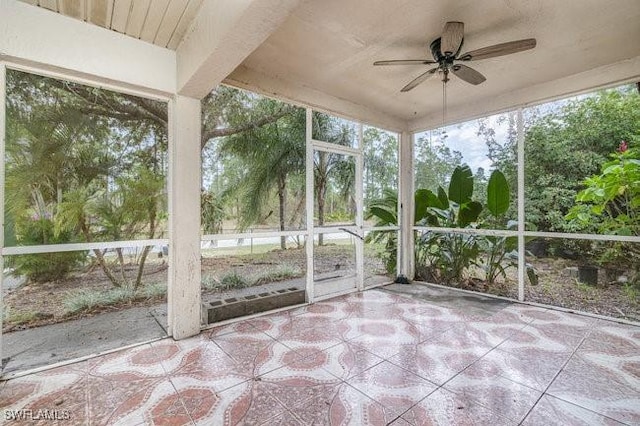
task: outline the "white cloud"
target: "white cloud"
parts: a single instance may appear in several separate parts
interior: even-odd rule
[[[447,127],[446,130],[447,137],[444,144],[452,150],[458,151],[462,154],[464,163],[468,164],[474,172],[480,167],[484,168],[486,172],[492,169],[491,161],[488,157],[488,150],[484,138],[477,135],[479,124],[477,120],[471,121]],[[488,118],[489,126],[493,128],[495,132],[495,139],[500,142],[506,140],[508,132],[508,121],[498,122],[503,115],[495,115]],[[424,132],[417,136],[427,136],[429,132]]]

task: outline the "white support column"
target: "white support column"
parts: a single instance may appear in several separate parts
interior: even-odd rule
[[[200,217],[201,161],[201,100],[176,95],[169,108],[169,146],[170,154],[169,187],[169,253],[168,316],[169,334],[178,340],[198,334],[201,326],[201,280]]]
[[[307,231],[305,244],[306,250],[307,265],[306,286],[307,302],[314,303],[314,262],[313,258],[314,244],[314,230],[313,228],[314,222],[314,153],[312,143],[312,122],[313,114],[311,109],[307,107],[306,112],[306,209],[306,227]]]
[[[413,225],[414,221],[413,176],[413,135],[409,132],[405,131],[400,134],[399,179],[399,197],[398,216],[400,231],[400,246],[399,259],[400,269],[397,273],[403,275],[412,280],[414,276],[414,240]]]
[[[525,231],[525,191],[524,178],[525,180],[524,165],[525,158],[524,151],[524,134],[523,115],[522,108],[519,108],[517,114],[517,179],[518,189],[517,194],[518,198],[517,202],[518,218],[518,300],[524,301],[524,289],[526,276]]]
[[[0,62],[0,313],[4,313],[5,311],[3,296],[4,274],[4,258],[3,254],[4,244],[4,232],[5,178],[5,156],[6,112],[6,68],[4,63]],[[3,315],[0,314],[0,360],[3,360],[3,344],[2,325]]]
[[[358,149],[361,153],[355,156],[356,163],[355,168],[356,177],[355,184],[356,214],[356,225],[358,235],[364,238],[364,191],[363,184],[364,162],[364,152],[363,125],[359,122],[358,129]],[[357,277],[356,288],[361,292],[364,288],[364,240],[359,238],[355,238]]]

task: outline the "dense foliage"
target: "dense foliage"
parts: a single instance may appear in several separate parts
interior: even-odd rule
[[[565,216],[574,205],[577,193],[583,188],[584,179],[599,172],[602,165],[607,161],[609,154],[615,151],[622,140],[631,141],[640,137],[640,95],[631,87],[625,87],[617,90],[600,91],[593,96],[572,100],[556,111],[546,111],[542,108],[532,109],[527,118],[528,122],[525,137],[525,155],[526,217],[531,229],[543,231],[573,232],[572,225],[565,220]]]
[[[566,217],[570,224],[579,229],[584,229],[601,233],[628,236],[640,236],[640,149],[636,146],[631,147],[624,140],[620,145],[618,152],[610,155],[610,160],[602,164],[600,173],[584,180],[584,189],[576,195],[576,204],[570,210]],[[592,241],[586,250],[597,263],[606,267],[624,270],[629,269],[635,271],[631,281],[640,282],[640,245],[618,242],[605,244]]]

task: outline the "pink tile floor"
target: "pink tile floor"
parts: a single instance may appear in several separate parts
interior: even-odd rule
[[[31,410],[32,416],[44,414],[37,410],[48,410],[71,419],[47,424],[261,425],[323,425],[327,424],[392,425],[552,425],[640,424],[640,328],[541,308],[513,304],[489,316],[467,316],[464,312],[380,290],[370,290],[209,330],[196,337],[177,342],[169,339],[0,383],[0,423],[7,420],[15,410]]]

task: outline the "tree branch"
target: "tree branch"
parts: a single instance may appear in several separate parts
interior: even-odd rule
[[[203,129],[201,139],[201,148],[203,149],[210,140],[219,137],[229,136],[246,131],[264,126],[264,125],[276,122],[281,118],[291,113],[292,109],[289,107],[285,107],[273,114],[266,116],[264,116],[259,119],[245,123],[235,127],[231,127],[207,129]]]

